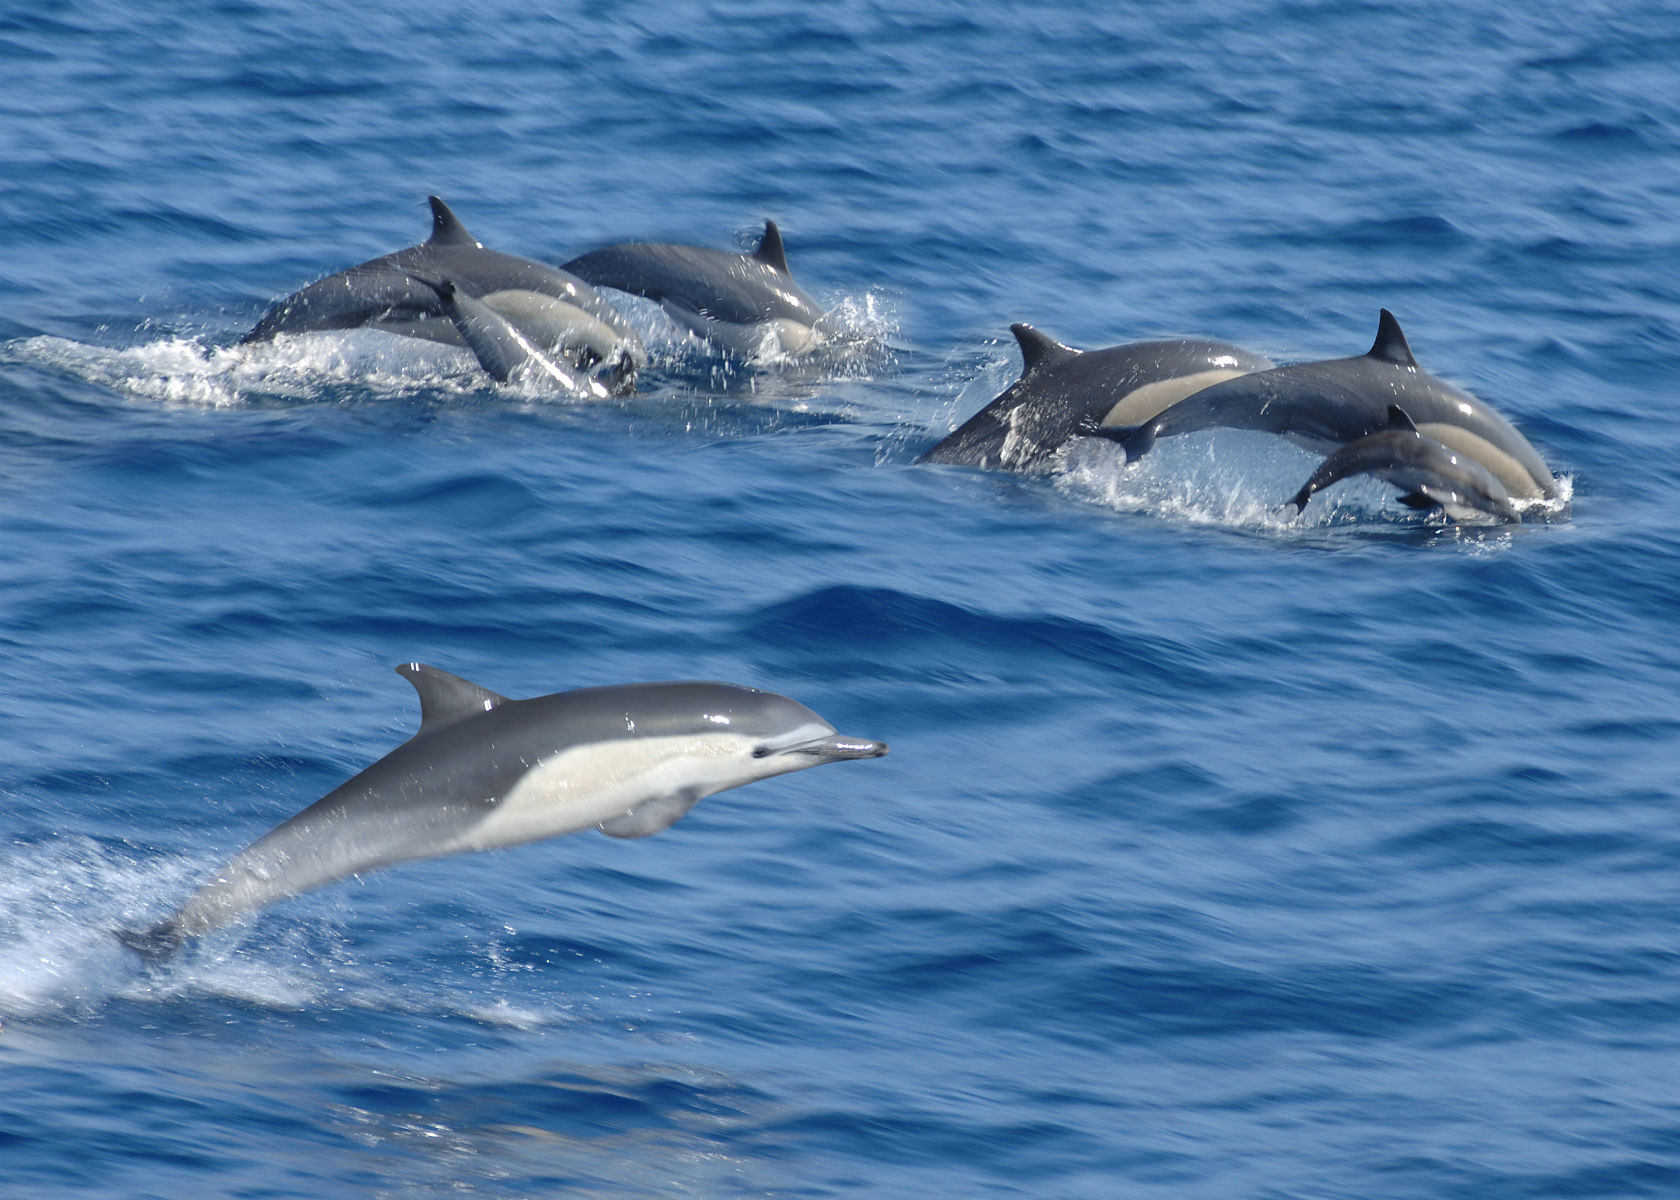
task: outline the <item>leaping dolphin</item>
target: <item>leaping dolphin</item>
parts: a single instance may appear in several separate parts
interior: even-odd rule
[[[657,243],[620,243],[592,251],[564,264],[564,269],[596,286],[614,288],[656,300],[673,320],[730,353],[749,358],[767,353],[801,354],[818,342],[814,326],[822,314],[820,307],[791,277],[781,236],[775,222],[767,220],[762,241],[753,253],[744,255],[691,246]]]
[[[1533,447],[1502,415],[1471,395],[1424,372],[1418,365],[1396,319],[1384,308],[1373,348],[1362,356],[1291,365],[1258,372],[1213,385],[1132,429],[1103,429],[1101,434],[1121,441],[1130,460],[1147,453],[1157,438],[1218,427],[1250,429],[1280,434],[1309,449],[1326,451],[1386,429],[1388,405],[1400,405],[1416,423],[1420,432],[1488,469],[1514,498],[1553,498],[1557,489],[1552,474]]]
[[[543,350],[568,356],[574,365],[585,370],[600,364],[617,392],[630,391],[645,352],[633,327],[602,295],[577,276],[540,262],[486,249],[438,196],[430,196],[434,229],[426,242],[373,259],[311,283],[274,304],[242,340],[242,345],[269,340],[279,334],[348,329],[369,326],[402,335],[459,345],[463,340],[434,290],[419,280],[417,273],[451,279],[461,292],[485,303]]]
[[[620,839],[648,836],[671,826],[705,796],[754,781],[831,762],[883,756],[889,748],[882,742],[842,736],[816,713],[789,698],[751,688],[715,682],[648,683],[574,690],[517,701],[436,668],[411,663],[395,668],[415,686],[421,703],[421,727],[411,739],[238,853],[166,919],[146,929],[120,932],[118,938],[148,958],[165,957],[193,938],[270,904],[361,872],[415,860],[516,845],[594,828]]]
[[[1303,512],[1312,495],[1338,481],[1356,474],[1370,474],[1401,489],[1400,503],[1422,509],[1440,508],[1456,521],[1489,514],[1514,523],[1521,519],[1504,485],[1487,468],[1421,432],[1401,407],[1389,406],[1389,429],[1352,441],[1335,451],[1319,466],[1291,500]]]
[[[1235,346],[1204,340],[1147,341],[1084,352],[1056,341],[1027,323],[1011,325],[1024,361],[1020,379],[925,454],[918,461],[1022,471],[1040,465],[1070,438],[1114,426],[1135,428],[1189,396],[1225,379],[1273,367],[1272,361]]]
[[[416,271],[413,276],[434,290],[445,314],[452,320],[465,344],[472,350],[483,369],[501,384],[516,380],[560,389],[572,397],[606,399],[611,393],[594,377],[566,368],[525,336],[520,330],[488,304],[460,292],[453,280],[435,277]]]

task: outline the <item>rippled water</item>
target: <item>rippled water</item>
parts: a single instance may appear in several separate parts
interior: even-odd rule
[[[0,562],[0,735],[0,1192],[22,1196],[654,1196],[1669,1197],[1680,1187],[1678,888],[1679,351],[1680,17],[1658,4],[1545,11],[1472,5],[798,6],[764,4],[345,9],[305,4],[48,5],[0,17]],[[412,734],[418,705],[391,665],[426,660],[514,696],[650,678],[720,678],[782,691],[893,753],[721,793],[655,839],[582,837],[377,873],[281,904],[153,970],[123,952],[109,930],[164,914],[225,857]],[[1416,516],[1367,479],[1282,510],[1315,458],[1255,434],[1174,438],[1130,470],[1112,445],[1077,445],[1039,477],[911,465],[918,454],[1016,378],[1015,320],[1082,347],[1184,333],[1228,339],[1286,362],[1362,352],[1387,306],[1423,364],[1509,414],[1565,481],[1564,511],[1515,528],[1454,528]],[[363,332],[235,348],[268,303],[315,277],[423,238],[434,192],[490,247],[555,262],[632,237],[743,249],[775,218],[800,283],[834,311],[846,343],[811,364],[731,364],[684,340],[652,304],[625,304],[655,355],[636,398],[588,405],[489,384],[464,353]]]

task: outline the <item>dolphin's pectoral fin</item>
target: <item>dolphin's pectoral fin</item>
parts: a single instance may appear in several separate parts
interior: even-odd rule
[[[412,662],[398,666],[395,670],[409,680],[418,693],[421,704],[422,716],[419,734],[427,733],[471,715],[488,711],[509,702],[508,698],[438,668]]]
[[[1417,510],[1427,510],[1440,507],[1440,502],[1429,497],[1424,490],[1420,490],[1402,495],[1398,498],[1400,503]]]
[[[597,827],[602,832],[612,837],[629,839],[644,837],[663,831],[680,819],[703,797],[695,789],[685,789],[646,801],[622,815],[600,822]]]

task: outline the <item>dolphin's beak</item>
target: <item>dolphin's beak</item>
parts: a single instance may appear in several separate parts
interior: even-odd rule
[[[860,738],[850,737],[836,733],[813,741],[790,747],[779,753],[785,754],[808,755],[823,761],[837,761],[880,757],[886,755],[889,749],[886,743]]]

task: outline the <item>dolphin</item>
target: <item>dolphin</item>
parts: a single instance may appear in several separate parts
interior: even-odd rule
[[[816,713],[789,698],[756,689],[717,682],[662,682],[582,689],[513,700],[434,667],[410,663],[396,667],[418,691],[422,722],[413,738],[239,852],[166,919],[146,929],[118,932],[119,939],[149,959],[165,957],[193,938],[278,901],[359,873],[411,861],[527,843],[594,828],[619,839],[648,836],[671,826],[705,796],[754,781],[831,762],[884,756],[889,748],[882,742],[842,736]]]
[[[594,377],[568,369],[535,344],[505,317],[484,302],[460,292],[453,280],[415,271],[412,275],[435,291],[443,311],[455,325],[464,343],[471,349],[484,369],[501,384],[515,380],[557,387],[574,397],[602,399],[612,394]]]
[[[603,364],[616,392],[630,391],[645,351],[633,327],[603,296],[577,276],[543,263],[487,249],[464,226],[440,197],[430,196],[434,227],[427,241],[360,264],[314,282],[275,303],[240,342],[251,345],[280,335],[371,326],[397,334],[460,345],[458,326],[446,314],[435,291],[417,278],[415,272],[451,279],[459,290],[496,310],[535,344],[568,355],[580,369]]]
[[[1420,369],[1395,317],[1383,308],[1375,341],[1369,353],[1355,357],[1297,364],[1254,373],[1211,386],[1133,429],[1104,428],[1101,435],[1121,441],[1130,460],[1147,453],[1159,437],[1221,427],[1251,429],[1279,434],[1307,448],[1327,451],[1386,429],[1388,405],[1399,405],[1411,416],[1420,432],[1488,469],[1514,498],[1551,498],[1557,493],[1553,475],[1533,447],[1504,417],[1476,398]]]
[[[791,277],[781,234],[773,221],[766,220],[762,241],[751,254],[737,254],[698,247],[658,243],[622,243],[591,251],[565,264],[563,269],[596,286],[638,294],[657,301],[674,321],[728,352],[746,358],[770,352],[797,355],[813,347],[818,340],[814,327],[823,310]]]
[[[917,461],[1022,471],[1042,464],[1072,437],[1095,432],[1105,426],[1138,427],[1172,405],[1214,383],[1274,366],[1268,359],[1225,343],[1197,340],[1147,341],[1085,352],[1060,343],[1026,323],[1011,325],[1024,362],[1020,379]]]
[[[1440,508],[1457,521],[1489,514],[1514,523],[1521,519],[1505,486],[1487,468],[1421,432],[1400,406],[1389,406],[1389,428],[1348,443],[1333,453],[1319,466],[1291,500],[1303,512],[1312,494],[1355,474],[1371,474],[1402,489],[1401,503],[1420,509]]]

